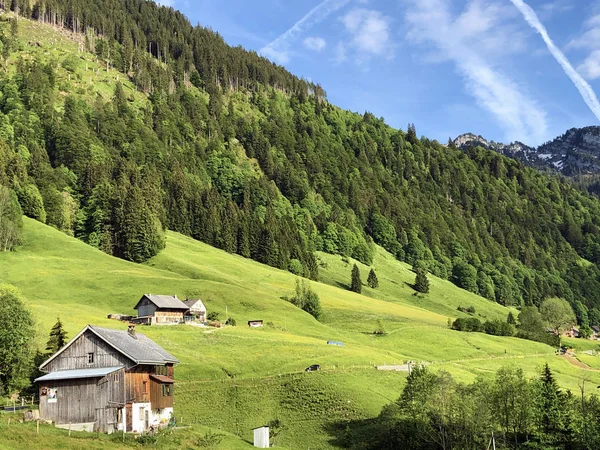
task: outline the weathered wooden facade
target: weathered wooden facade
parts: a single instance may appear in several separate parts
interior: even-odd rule
[[[151,426],[167,421],[173,412],[174,366],[178,360],[144,335],[136,333],[131,326],[128,332],[88,326],[42,365],[41,370],[49,373],[37,379],[40,395],[40,418],[55,421],[57,426],[70,426],[74,428],[111,433],[117,430],[144,432]]]
[[[178,324],[184,322],[184,315],[188,312],[189,308],[185,303],[178,299],[176,295],[170,296],[148,294],[144,294],[134,308],[138,313],[138,317],[134,320],[137,322],[152,325],[157,325]]]

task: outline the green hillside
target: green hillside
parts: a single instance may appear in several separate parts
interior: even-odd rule
[[[395,129],[370,113],[359,115],[330,105],[321,86],[299,78],[252,52],[227,46],[216,32],[193,26],[178,12],[143,0],[54,1],[36,0],[21,8],[0,17],[1,59],[6,69],[0,79],[0,184],[17,197],[24,214],[72,235],[109,254],[141,263],[162,252],[167,228],[232,253],[317,280],[319,276],[318,252],[346,256],[371,264],[377,243],[399,259],[505,306],[537,305],[554,296],[566,298],[577,311],[580,324],[600,325],[600,202],[560,179],[544,175],[508,158],[477,148],[466,151],[418,136],[413,125],[406,131]]]
[[[39,222],[25,219],[24,244],[14,252],[0,254],[0,282],[9,282],[22,290],[36,318],[40,346],[44,344],[48,331],[59,315],[72,336],[87,323],[120,328],[126,325],[105,318],[110,313],[132,314],[132,307],[143,293],[176,294],[181,297],[199,295],[204,299],[208,309],[235,317],[239,326],[207,331],[189,326],[143,328],[143,332],[171,351],[183,362],[177,369],[176,414],[184,424],[202,425],[239,435],[242,439],[251,440],[251,428],[277,418],[285,425],[278,443],[285,448],[330,447],[327,424],[376,416],[384,405],[398,397],[406,374],[374,370],[373,365],[402,363],[408,360],[428,361],[434,370],[448,370],[461,380],[471,381],[478,375],[488,375],[505,364],[521,367],[530,375],[535,375],[546,361],[552,366],[562,386],[574,390],[583,374],[600,385],[600,373],[578,369],[563,359],[554,356],[554,348],[524,340],[448,330],[447,317],[457,317],[456,305],[475,306],[477,316],[505,318],[508,309],[432,277],[430,294],[415,296],[408,285],[415,277],[408,267],[379,248],[373,264],[380,281],[380,289],[366,288],[361,296],[339,286],[349,283],[350,268],[339,256],[319,255],[328,264],[322,270],[324,283],[311,282],[312,288],[319,294],[324,311],[322,323],[280,298],[291,293],[296,279],[293,275],[211,247],[175,233],[168,233],[166,250],[143,266],[114,258]],[[247,329],[245,321],[258,318],[269,324],[262,329]],[[388,336],[372,336],[377,320],[383,319]],[[320,373],[305,374],[302,369],[315,362],[324,368]],[[345,347],[326,346],[327,339],[344,341]]]
[[[561,387],[577,393],[582,380],[600,386],[597,356],[583,356],[580,361],[556,356],[552,347],[532,341],[450,330],[447,323],[459,317],[506,321],[507,315],[555,296],[569,300],[581,324],[600,325],[600,201],[575,189],[564,180],[543,175],[515,161],[479,148],[464,151],[418,136],[413,125],[406,131],[393,129],[368,112],[361,116],[330,105],[321,86],[298,78],[254,53],[228,47],[214,31],[192,26],[183,15],[145,0],[19,0],[21,19],[8,12],[0,19],[0,156],[0,236],[10,252],[0,252],[0,281],[20,288],[35,318],[36,344],[43,351],[50,328],[60,316],[70,337],[88,323],[124,329],[125,324],[106,318],[110,313],[133,314],[133,307],[144,292],[202,298],[210,312],[235,318],[238,326],[207,330],[191,326],[149,327],[141,330],[182,361],[176,369],[175,413],[180,424],[190,426],[152,444],[156,448],[196,448],[198,439],[210,429],[225,432],[220,449],[250,448],[251,429],[277,419],[283,425],[275,443],[281,448],[334,448],[345,426],[375,417],[401,394],[407,373],[376,370],[375,366],[422,362],[437,374],[448,370],[460,383],[493,376],[501,366],[519,367],[531,378],[548,362]],[[119,448],[139,445],[107,436],[72,435],[44,426],[40,437],[32,425],[11,424],[0,414],[0,448]],[[300,274],[319,297],[323,311],[319,320],[288,302]],[[354,263],[359,267],[364,284],[372,267],[378,275],[379,288],[363,286],[361,295],[348,290]],[[430,293],[415,293],[413,266],[428,271]],[[593,341],[572,340],[578,351],[599,349]],[[246,322],[263,319],[265,328],[249,329]],[[312,363],[322,366],[318,373],[303,372]],[[20,242],[18,236],[21,213],[25,214]],[[343,341],[344,347],[327,345],[327,340]]]

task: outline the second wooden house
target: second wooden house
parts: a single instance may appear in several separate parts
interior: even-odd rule
[[[189,310],[188,306],[174,295],[172,296],[148,294],[144,294],[133,309],[137,310],[137,318],[132,319],[135,323],[151,325],[170,325],[184,323],[184,317]]]

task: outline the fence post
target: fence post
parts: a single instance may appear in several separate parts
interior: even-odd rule
[[[69,422],[68,436],[70,437],[71,435],[71,422]]]
[[[36,434],[39,434],[39,418],[36,422]]]

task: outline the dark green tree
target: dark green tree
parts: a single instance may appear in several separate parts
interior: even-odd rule
[[[512,325],[516,326],[517,324],[516,320],[512,312],[513,311],[509,312],[507,318],[506,322]]]
[[[55,353],[64,346],[67,342],[67,334],[64,329],[62,321],[57,317],[57,321],[52,328],[49,334],[49,338],[47,343],[46,350],[51,354]]]
[[[378,288],[379,284],[377,276],[373,268],[371,268],[368,276],[367,283],[372,289],[374,289]]]
[[[559,443],[564,441],[566,432],[565,421],[567,414],[565,410],[565,396],[560,390],[552,372],[546,362],[541,374],[539,388],[539,402],[537,410],[537,417],[541,441],[545,443]]]
[[[429,291],[430,283],[425,270],[421,269],[417,269],[414,285],[413,286],[416,291],[422,293],[428,293]]]
[[[362,283],[360,274],[360,270],[356,264],[354,264],[351,275],[351,279],[350,290],[357,293],[361,293],[362,289]]]

